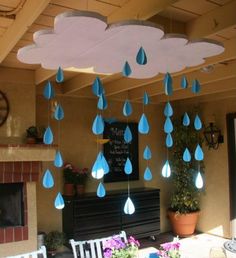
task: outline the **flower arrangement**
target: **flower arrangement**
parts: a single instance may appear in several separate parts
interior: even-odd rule
[[[139,241],[135,239],[135,238],[131,236],[129,237],[127,242],[126,243],[122,240],[120,236],[115,236],[110,239],[105,241],[105,242],[103,245],[103,253],[105,258],[133,258],[137,257],[137,252],[140,245]]]
[[[85,182],[88,177],[88,172],[89,172],[88,168],[86,168],[80,169],[75,167],[70,163],[65,163],[63,168],[64,176],[65,183],[76,184],[85,184]]]
[[[178,241],[178,237],[177,240],[176,240],[172,242],[161,244],[161,245],[158,251],[158,254],[160,258],[181,258],[180,251],[180,243]]]

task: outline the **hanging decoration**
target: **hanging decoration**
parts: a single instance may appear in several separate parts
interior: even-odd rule
[[[186,89],[188,86],[188,82],[186,77],[184,75],[181,79],[181,88]]]
[[[187,112],[185,112],[183,118],[183,125],[187,127],[188,126],[190,125],[190,120],[189,116]]]
[[[200,171],[198,171],[197,176],[195,181],[195,185],[198,189],[202,189],[204,184],[203,181],[202,175],[201,175]]]

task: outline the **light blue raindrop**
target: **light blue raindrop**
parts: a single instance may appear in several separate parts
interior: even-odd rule
[[[60,119],[61,121],[64,117],[64,112],[62,107],[59,103],[56,107],[54,114],[54,118],[59,121]]]
[[[181,86],[184,90],[185,89],[188,87],[188,82],[185,76],[184,75],[181,79]]]
[[[101,157],[101,163],[104,173],[104,174],[108,174],[110,170],[109,167],[108,163],[105,157],[101,151],[101,155],[100,153]]]
[[[108,123],[109,124],[110,124],[114,123],[118,121],[116,118],[110,117],[112,118],[104,118],[104,121]]]
[[[202,128],[202,123],[200,118],[197,114],[195,117],[194,124],[194,128],[197,130],[201,130]]]
[[[126,100],[123,106],[123,115],[126,116],[130,116],[132,113],[132,106],[129,100]]]
[[[201,171],[198,171],[197,176],[195,182],[195,186],[199,189],[203,188],[204,183],[203,180],[202,176],[200,172]]]
[[[129,198],[131,197],[128,197],[125,203],[124,208],[124,213],[128,215],[132,215],[135,211],[135,207],[131,199]]]
[[[50,81],[48,81],[45,86],[44,89],[43,94],[45,98],[49,100],[50,99],[52,99],[55,95],[53,87]]]
[[[173,91],[172,82],[172,78],[170,74],[168,73],[167,72],[164,78],[164,82],[165,94],[169,96],[170,95],[172,95]]]
[[[44,174],[42,182],[43,186],[43,187],[49,189],[47,188],[52,188],[54,185],[54,180],[50,170],[48,168]]]
[[[55,155],[54,162],[54,166],[59,168],[60,167],[64,166],[63,165],[63,161],[62,156],[60,152],[61,151],[57,151]]]
[[[94,95],[98,97],[102,94],[104,94],[104,91],[100,78],[98,77],[97,76],[93,83],[92,87],[92,91]]]
[[[171,102],[167,102],[164,109],[164,115],[167,117],[171,117],[173,114],[173,109],[170,103]]]
[[[150,103],[150,99],[148,94],[146,93],[148,92],[144,92],[143,99],[143,103],[144,105],[148,105]]]
[[[58,83],[62,83],[64,80],[64,75],[63,71],[61,67],[59,67],[56,75],[56,82]]]
[[[128,77],[132,72],[132,71],[128,62],[126,61],[123,68],[122,72],[123,76]]]
[[[195,79],[194,81],[193,79],[192,86],[192,92],[196,94],[200,92],[201,88],[199,81]]]
[[[58,209],[63,209],[65,205],[64,200],[60,192],[59,191],[55,199],[54,204],[55,208]]]
[[[149,129],[150,129],[148,121],[146,115],[143,113],[139,121],[138,125],[138,129],[139,133],[143,134],[147,134],[149,133]]]
[[[144,179],[145,181],[149,181],[152,180],[152,173],[149,167],[148,166],[145,170],[144,175]]]
[[[183,160],[186,162],[190,162],[191,160],[191,155],[188,148],[186,148],[183,154]]]
[[[190,124],[190,119],[187,113],[188,112],[185,112],[183,118],[183,125],[185,126],[189,126]]]
[[[172,137],[170,133],[168,133],[166,137],[166,146],[169,148],[173,146],[173,141]]]
[[[132,133],[129,127],[130,126],[127,126],[124,133],[124,139],[126,143],[128,143],[132,141]]]
[[[103,167],[104,165],[102,161],[102,156],[103,156],[102,152],[99,152],[95,161],[92,168],[92,172],[91,173],[93,178],[97,179],[101,179],[104,175],[105,172]]]
[[[103,94],[102,93],[99,97],[97,105],[97,108],[101,110],[105,110],[106,109],[108,105],[107,106],[107,101],[105,95]]]
[[[147,59],[146,54],[143,48],[144,47],[141,47],[138,52],[136,57],[136,61],[139,65],[143,65],[147,64]]]
[[[102,117],[99,113],[95,118],[92,126],[92,130],[95,135],[98,135],[103,133],[104,129],[104,122]]]
[[[97,188],[97,195],[100,199],[101,198],[105,197],[106,193],[106,191],[104,185],[100,182]]]
[[[199,144],[198,144],[195,150],[195,155],[194,153],[195,159],[195,160],[200,161],[202,161],[204,158],[204,154],[202,149]]]
[[[143,153],[143,158],[146,160],[150,160],[152,156],[151,150],[150,150],[149,146],[146,146]]]
[[[165,121],[164,128],[164,132],[167,133],[171,133],[173,130],[173,125],[171,120],[168,116]]]
[[[53,134],[51,129],[50,126],[48,126],[44,133],[44,135],[43,140],[44,144],[52,144],[53,140]]]
[[[125,174],[129,175],[130,174],[132,173],[132,164],[129,158],[127,158],[127,161],[126,159],[124,170]]]
[[[162,168],[162,175],[165,179],[166,178],[170,177],[171,173],[171,169],[169,163],[169,162],[167,159],[166,161]]]

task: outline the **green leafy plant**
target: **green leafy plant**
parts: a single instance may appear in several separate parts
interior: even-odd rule
[[[57,231],[52,231],[48,233],[45,237],[45,243],[47,250],[51,251],[54,250],[58,249],[59,247],[63,246],[63,245],[65,242],[65,238],[64,233]]]
[[[89,173],[89,172],[88,168],[86,168],[80,169],[75,167],[71,164],[70,163],[66,163],[64,166],[63,173],[64,171],[64,177],[65,183],[69,183],[78,184],[84,185],[88,177]]]
[[[172,136],[174,140],[174,144],[171,150],[170,156],[171,154],[170,160],[172,171],[172,180],[174,184],[174,190],[172,196],[171,195],[170,210],[172,211],[184,214],[187,213],[198,211],[200,210],[200,191],[196,188],[195,183],[196,176],[199,169],[203,172],[204,165],[202,161],[200,163],[194,159],[194,154],[197,144],[202,145],[203,140],[199,133],[194,129],[193,125],[185,126],[182,125],[182,119],[178,120],[174,121],[174,130]],[[189,150],[192,158],[190,162],[184,162],[182,157],[186,146]]]
[[[35,140],[38,136],[38,131],[36,126],[30,126],[27,130],[26,129],[27,137],[35,138]]]
[[[65,163],[63,168],[63,172],[64,182],[68,184],[74,184],[75,177],[75,173],[73,171],[74,168],[73,167],[70,163]]]

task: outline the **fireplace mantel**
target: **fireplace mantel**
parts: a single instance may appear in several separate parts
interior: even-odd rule
[[[56,148],[56,146],[54,145],[34,144],[0,144],[0,162],[5,162],[26,161],[53,161],[55,156]]]

